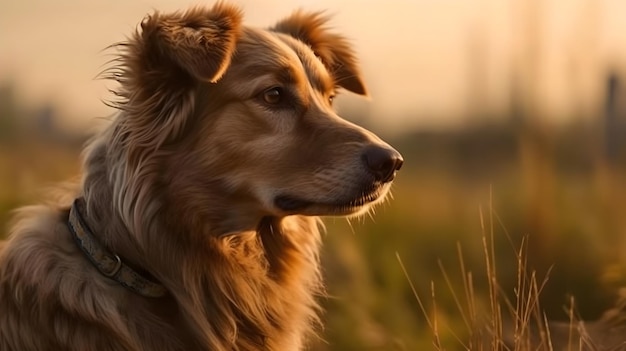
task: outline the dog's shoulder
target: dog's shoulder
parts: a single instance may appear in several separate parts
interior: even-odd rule
[[[81,341],[89,343],[82,345],[87,349],[100,343],[111,346],[111,350],[115,349],[111,335],[103,328],[98,335],[98,320],[105,318],[121,319],[111,297],[98,292],[108,288],[107,283],[100,278],[93,268],[87,265],[82,254],[73,242],[65,221],[69,210],[42,205],[22,208],[18,211],[8,239],[0,253],[0,349],[9,350],[68,349],[68,345],[76,341],[74,337],[82,332]],[[43,331],[51,327],[55,328],[56,335],[44,335]],[[41,337],[33,338],[34,334]]]
[[[4,248],[0,257],[0,269],[2,281],[13,275],[14,271],[20,271],[19,275],[25,274],[24,279],[38,277],[45,272],[37,271],[43,269],[49,273],[58,266],[66,264],[66,261],[73,261],[78,248],[72,245],[72,240],[64,220],[67,216],[68,210],[45,205],[23,207],[16,212],[15,219],[9,233],[9,238],[4,244]]]

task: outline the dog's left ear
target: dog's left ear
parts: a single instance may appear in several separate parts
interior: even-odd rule
[[[336,85],[354,93],[362,95],[367,95],[367,90],[362,80],[355,55],[347,39],[340,35],[331,32],[327,26],[328,18],[323,13],[317,12],[309,13],[301,11],[297,11],[290,16],[279,22],[269,30],[287,34],[309,45],[317,56],[319,56],[322,61],[334,78]]]

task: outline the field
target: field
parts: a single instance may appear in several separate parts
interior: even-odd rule
[[[616,165],[621,153],[606,157],[597,128],[582,125],[556,131],[547,140],[539,134],[521,135],[514,127],[487,127],[444,133],[419,133],[390,141],[403,153],[406,162],[393,187],[393,200],[376,209],[372,216],[352,220],[328,219],[323,258],[329,296],[323,303],[326,309],[325,326],[314,350],[373,350],[462,349],[478,343],[488,349],[498,348],[490,344],[494,327],[503,326],[499,338],[511,330],[520,307],[514,303],[520,296],[531,302],[524,313],[526,325],[530,315],[568,321],[571,317],[594,319],[613,304],[621,286],[626,286],[626,227],[622,218],[625,210],[623,171]],[[0,143],[0,227],[6,228],[10,209],[36,201],[49,186],[79,174],[80,139],[50,138],[28,132],[12,134]],[[513,302],[513,315],[508,311],[506,300]],[[495,297],[500,305],[494,310]]]

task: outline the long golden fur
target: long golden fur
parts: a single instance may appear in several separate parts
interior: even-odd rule
[[[242,26],[240,10],[221,2],[211,8],[200,7],[171,14],[154,13],[144,19],[139,30],[124,43],[113,46],[120,54],[105,75],[119,83],[113,105],[120,110],[114,121],[90,143],[85,152],[83,177],[78,189],[63,196],[68,200],[21,209],[0,254],[0,349],[4,351],[58,350],[301,350],[318,323],[316,297],[323,293],[318,258],[320,239],[317,215],[359,215],[383,199],[402,160],[398,153],[371,133],[339,118],[330,105],[338,88],[366,95],[354,55],[346,40],[326,29],[326,19],[321,14],[297,12],[268,30]],[[70,201],[81,196],[86,202],[86,220],[104,247],[120,256],[128,264],[148,273],[168,290],[166,297],[147,299],[99,273],[72,239],[67,224]]]

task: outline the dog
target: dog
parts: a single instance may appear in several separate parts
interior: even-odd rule
[[[118,56],[102,76],[115,81],[115,100],[109,102],[119,110],[109,125],[91,141],[85,151],[81,182],[60,201],[20,209],[0,255],[0,349],[4,351],[57,350],[303,350],[321,325],[316,299],[325,294],[319,268],[320,216],[351,216],[363,214],[384,199],[403,160],[399,153],[372,133],[339,117],[331,105],[338,90],[368,95],[353,50],[345,38],[329,29],[324,13],[296,12],[268,29],[243,27],[241,10],[222,1],[213,6],[166,14],[156,12],[146,17],[128,41],[112,46]]]

